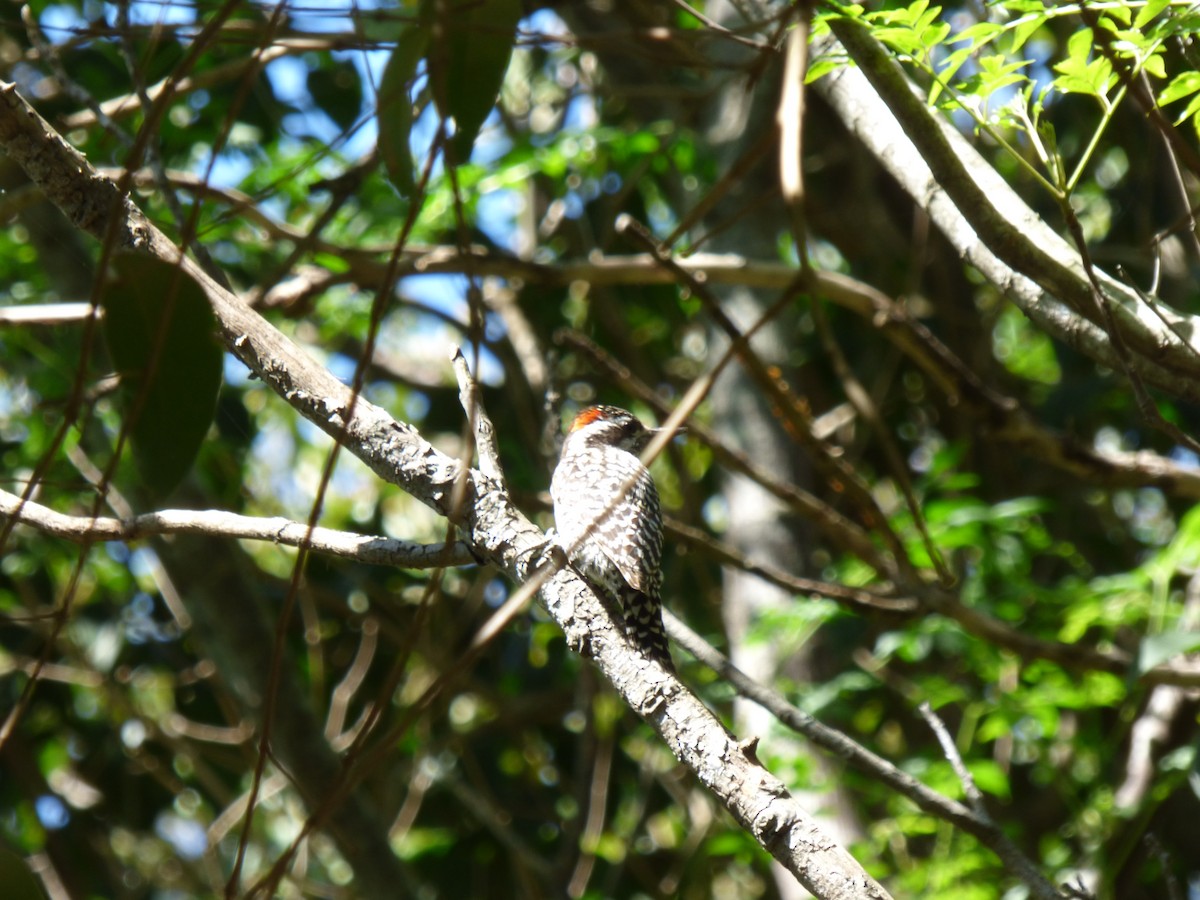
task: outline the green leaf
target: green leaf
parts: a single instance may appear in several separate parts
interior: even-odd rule
[[[1191,99],[1183,112],[1176,121],[1176,125],[1180,124],[1196,114],[1200,109],[1200,93]]]
[[[321,60],[318,66],[309,70],[307,78],[307,87],[315,103],[344,131],[350,129],[360,115],[362,88],[358,70],[351,60],[331,60],[326,58]]]
[[[846,57],[839,58],[832,55],[827,55],[813,62],[808,68],[805,78],[805,84],[811,84],[824,75],[835,70],[846,67],[850,63]]]
[[[752,848],[757,851],[757,846],[749,844],[744,833],[730,831],[718,833],[713,837],[706,840],[704,844],[704,852],[707,857],[723,856],[744,853]]]
[[[1104,11],[1099,20],[1101,25],[1111,30],[1115,30],[1114,22],[1118,22],[1123,25],[1128,26],[1130,25],[1132,18],[1130,10],[1122,6],[1112,6]]]
[[[968,761],[967,766],[977,787],[981,790],[1005,800],[1011,799],[1011,787],[1008,777],[1003,768],[993,760],[980,759]]]
[[[944,22],[930,22],[919,29],[918,33],[928,56],[930,51],[944,43],[951,31],[951,26]]]
[[[990,41],[995,37],[1003,32],[1003,26],[997,23],[984,21],[975,24],[957,33],[949,39],[948,43],[956,44],[966,41],[970,42],[968,49],[974,51]]]
[[[1139,646],[1136,668],[1137,674],[1143,674],[1160,664],[1183,654],[1193,652],[1200,649],[1200,632],[1175,631],[1163,633],[1145,638]]]
[[[1160,14],[1169,4],[1169,0],[1148,0],[1139,12],[1133,23],[1135,28],[1142,29],[1152,20]]]
[[[413,120],[413,108],[410,91],[418,63],[426,50],[429,38],[429,28],[414,24],[402,32],[382,74],[377,104],[380,153],[389,178],[403,197],[411,197],[414,189],[413,164],[410,137]]]
[[[392,849],[402,859],[408,861],[417,860],[427,856],[440,856],[446,854],[456,843],[458,839],[453,829],[448,828],[430,827],[428,828],[411,828],[401,837],[392,839]]]
[[[1046,20],[1044,15],[1039,14],[1028,17],[1017,22],[1013,29],[1012,43],[1009,52],[1015,54],[1020,50],[1029,39],[1033,35],[1045,24]]]
[[[899,53],[916,58],[921,56],[923,48],[914,31],[909,27],[881,27],[875,30],[874,35],[877,40]]]
[[[986,98],[999,89],[1028,79],[1018,70],[1033,63],[1025,59],[1009,63],[1003,55],[996,54],[979,58],[979,73],[970,80],[971,92],[982,98]]]
[[[1200,91],[1200,72],[1191,71],[1182,73],[1174,78],[1159,94],[1157,101],[1161,107]]]
[[[1150,579],[1165,583],[1181,572],[1193,570],[1200,565],[1200,507],[1193,507],[1180,518],[1174,535],[1168,544],[1143,563],[1141,569]]]
[[[1081,28],[1073,33],[1068,40],[1068,57],[1081,63],[1086,63],[1093,45],[1093,35],[1090,28]]]
[[[215,338],[215,319],[202,288],[177,266],[150,255],[120,254],[113,260],[111,276],[102,290],[101,303],[105,311],[104,335],[121,382],[120,397],[139,475],[152,493],[162,496],[178,484],[189,468],[213,420],[221,381],[223,351]]]
[[[928,8],[928,0],[916,0],[904,11],[906,14],[903,20],[914,26],[926,12]],[[935,8],[935,12],[940,10],[940,8]]]
[[[1046,8],[1042,0],[1007,0],[1002,5],[1009,13],[1022,15],[1031,14],[1041,15],[1045,17]]]
[[[1200,765],[1200,753],[1197,752],[1199,748],[1194,744],[1179,747],[1164,754],[1159,763],[1159,771],[1164,772],[1171,772],[1190,771],[1194,774],[1200,774],[1197,770],[1197,766]]]
[[[1068,41],[1068,57],[1053,67],[1060,76],[1054,80],[1054,86],[1063,93],[1079,93],[1094,96],[1107,106],[1107,94],[1115,83],[1116,77],[1113,73],[1109,59],[1099,56],[1089,62],[1092,46],[1093,36],[1090,29],[1084,28],[1075,32]]]
[[[970,57],[973,52],[973,47],[965,47],[948,55],[938,73],[938,79],[931,86],[927,103],[931,106],[935,105],[943,89],[943,85],[950,83],[961,67]]]
[[[1147,57],[1143,65],[1143,70],[1148,74],[1158,78],[1166,78],[1165,60],[1162,52],[1156,52]]]
[[[440,114],[455,121],[456,131],[451,146],[454,164],[466,162],[482,125],[493,108],[511,57],[516,26],[522,14],[521,0],[435,0],[441,25],[441,40],[439,46],[432,48],[428,60],[435,101]]]
[[[993,354],[1006,368],[1016,376],[1047,385],[1055,385],[1061,381],[1062,373],[1057,357],[1053,341],[1042,331],[1032,326],[1024,314],[1013,306],[1007,306],[996,321],[992,337]]]

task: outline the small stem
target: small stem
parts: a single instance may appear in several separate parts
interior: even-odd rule
[[[965,103],[961,95],[954,87],[942,80],[940,76],[931,66],[912,57],[907,57],[916,65],[937,82],[940,87],[975,121],[976,125],[1006,151],[1045,189],[1056,198],[1060,197],[1061,190],[1052,183],[1015,148],[985,119],[975,110]],[[1030,135],[1035,134],[1031,128]]]
[[[1065,186],[1064,190],[1067,195],[1071,194],[1074,190],[1085,169],[1089,163],[1102,136],[1125,95],[1127,86],[1122,85],[1118,91],[1114,100],[1110,102],[1104,97],[1100,98],[1104,106],[1104,114],[1101,121],[1094,132],[1085,151],[1076,166],[1075,170]]]

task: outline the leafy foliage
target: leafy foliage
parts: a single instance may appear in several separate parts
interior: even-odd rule
[[[1200,537],[1192,450],[1148,417],[1127,376],[1046,335],[953,250],[818,99],[810,99],[805,137],[807,257],[899,301],[896,315],[861,316],[806,287],[764,331],[758,381],[727,374],[693,416],[692,435],[654,465],[673,530],[666,562],[667,606],[801,707],[951,799],[967,790],[918,706],[926,702],[945,727],[991,818],[1052,884],[1084,876],[1100,897],[1159,898],[1200,875],[1193,833],[1200,785],[1194,689]],[[584,5],[425,1],[337,11],[236,4],[113,8],[93,21],[88,3],[29,4],[36,29],[0,10],[3,73],[96,167],[136,169],[135,201],[172,237],[204,251],[246,301],[338,375],[450,453],[461,448],[463,417],[443,347],[469,345],[516,497],[542,524],[556,422],[544,399],[616,402],[656,419],[717,363],[727,339],[701,292],[716,291],[744,328],[798,258],[793,214],[780,203],[769,127],[781,17],[715,28],[683,8],[630,2],[600,21]],[[475,567],[429,572],[320,557],[270,542],[191,534],[77,545],[32,526],[0,536],[0,706],[14,712],[1,756],[0,849],[50,862],[73,896],[199,896],[260,886],[284,860],[280,896],[362,894],[367,841],[377,839],[412,891],[451,896],[778,896],[767,856],[574,653],[540,609],[520,618],[468,668],[461,651],[511,586]],[[0,328],[0,487],[64,514],[130,516],[162,505],[105,477],[130,433],[141,479],[182,507],[308,521],[321,494],[320,525],[441,546],[453,534],[444,519],[343,454],[327,471],[332,441],[211,343],[212,320],[193,282],[142,257],[121,258],[106,282],[100,243],[83,239],[5,162],[0,288],[14,308],[60,300],[100,302],[111,362],[84,321]],[[934,5],[824,5],[812,26],[817,39],[840,17],[863,22],[942,114],[1026,202],[1064,235],[1076,217],[1092,257],[1144,291],[1163,317],[1195,305],[1194,150],[1200,86],[1194,66],[1196,13],[1184,3]],[[842,814],[853,854],[897,896],[1013,898],[1027,889],[984,843],[743,708],[730,681],[679,651],[683,677],[789,787]],[[714,251],[696,284],[675,284],[612,227],[619,212],[634,216],[681,255]],[[284,754],[297,735],[313,737],[333,769],[371,759],[348,799],[321,789]],[[949,386],[886,330],[915,317],[973,380]],[[1182,393],[1147,394],[1162,421],[1191,435],[1199,417]],[[377,822],[347,840],[332,815],[309,833],[304,824],[357,803]],[[278,725],[268,754],[259,745],[266,697],[306,727]],[[829,53],[806,73],[813,91],[848,59]],[[866,591],[873,605],[795,581],[801,576]],[[1185,689],[1147,677],[1156,667],[1184,673]],[[975,406],[981,384],[1013,415]],[[443,695],[426,703],[428,685],[462,668]],[[867,549],[847,541],[831,520],[860,529]],[[912,584],[928,585],[940,608],[909,597]],[[260,762],[263,779],[250,817],[244,811]],[[890,574],[872,563],[883,553],[906,562]],[[127,392],[102,388],[115,367]]]
[[[191,277],[179,268],[142,255],[120,255],[113,261],[114,277],[105,283],[101,297],[106,342],[121,381],[124,419],[129,425],[131,442],[139,463],[139,473],[146,486],[159,497],[183,480],[212,421],[221,379],[222,355],[215,338],[215,320],[205,295]]]

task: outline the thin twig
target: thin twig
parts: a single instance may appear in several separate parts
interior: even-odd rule
[[[983,796],[975,783],[972,775],[967,769],[955,744],[945,725],[933,710],[928,701],[922,701],[917,708],[919,712],[934,733],[945,756],[959,780],[967,800],[975,814],[984,821],[990,823],[990,818],[985,809]]]
[[[775,50],[771,45],[749,38],[732,31],[706,15],[692,6],[684,0],[671,0],[676,6],[688,13],[710,29],[731,40],[757,50],[770,51]]]
[[[760,358],[742,340],[742,332],[725,312],[717,299],[704,283],[678,265],[672,254],[657,242],[646,227],[626,214],[618,219],[618,232],[630,237],[651,250],[659,264],[674,273],[679,282],[703,303],[706,312],[725,333],[739,352],[739,357],[747,372],[774,403],[787,433],[810,453],[812,459],[825,470],[830,479],[845,490],[849,499],[859,507],[860,515],[879,531],[892,555],[889,560],[872,547],[865,555],[855,552],[887,578],[898,579],[902,568],[911,581],[918,578],[908,558],[902,542],[879,507],[868,487],[851,467],[812,434],[810,416],[778,375],[770,371]],[[795,292],[808,286],[798,279],[792,287]]]
[[[1013,875],[1024,883],[1039,900],[1061,900],[1061,896],[1041,874],[1033,863],[991,822],[961,804],[938,793],[840,732],[825,725],[787,701],[783,695],[751,678],[735,666],[732,662],[668,611],[664,611],[664,623],[672,639],[734,687],[740,695],[759,705],[777,718],[780,722],[846,762],[909,799],[922,810],[950,823],[975,837],[997,855]]]
[[[920,603],[914,598],[885,596],[868,590],[797,576],[747,557],[729,544],[715,539],[701,530],[665,516],[664,523],[669,534],[682,544],[699,550],[721,565],[727,565],[757,576],[770,583],[801,596],[822,596],[859,610],[900,615],[912,615],[921,609]]]
[[[788,38],[783,87],[777,113],[781,134],[779,165],[781,190],[789,212],[793,242],[803,275],[811,284],[814,272],[808,252],[808,232],[803,171],[803,124],[806,96],[805,85],[808,63],[810,13],[807,7],[803,7],[798,25]],[[813,297],[810,307],[823,346],[843,387],[846,397],[874,432],[931,560],[943,584],[951,584],[954,580],[930,534],[905,464],[877,407],[851,367],[835,337],[824,307],[823,298]],[[905,563],[905,554],[892,545],[898,562]]]
[[[494,426],[484,410],[476,381],[471,376],[466,359],[458,346],[453,346],[450,357],[459,387],[459,398],[474,437],[479,460],[480,471],[497,482],[501,489],[508,490],[500,458]]]
[[[129,134],[113,120],[91,94],[69,75],[63,63],[59,49],[49,42],[42,31],[37,19],[28,4],[22,4],[20,11],[21,17],[31,43],[36,49],[39,57],[49,65],[58,81],[69,97],[89,109],[97,122],[108,136],[112,137],[118,144],[127,149],[132,145],[133,141]]]
[[[1069,232],[1074,242],[1091,289],[1091,297],[1105,329],[1109,335],[1122,369],[1132,387],[1139,412],[1147,423],[1194,452],[1200,453],[1200,442],[1163,417],[1157,405],[1149,394],[1141,376],[1131,364],[1131,353],[1124,335],[1118,326],[1094,266],[1082,227],[1068,198],[1064,198],[1060,205]],[[1161,313],[1155,308],[1155,313],[1162,319]],[[1190,348],[1190,342],[1184,344]]]

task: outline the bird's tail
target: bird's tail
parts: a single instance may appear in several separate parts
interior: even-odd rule
[[[675,671],[662,619],[660,602],[639,591],[628,589],[621,592],[621,603],[627,637],[670,672]]]

